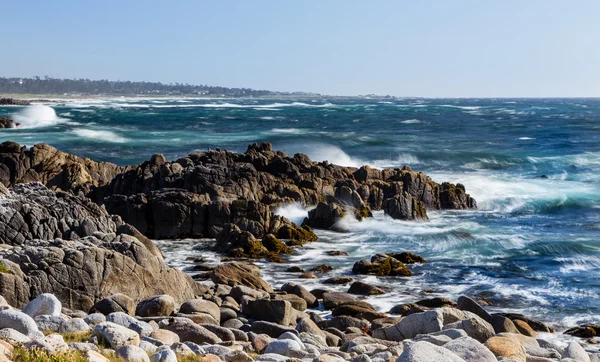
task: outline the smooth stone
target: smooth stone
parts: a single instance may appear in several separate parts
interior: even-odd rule
[[[73,318],[63,322],[60,326],[58,330],[59,333],[85,333],[90,331],[91,327],[86,323],[84,319],[80,318]]]
[[[137,305],[135,315],[143,317],[166,316],[170,316],[174,312],[176,308],[176,304],[174,298],[169,295],[157,295],[141,300]]]
[[[40,338],[34,339],[24,346],[28,349],[34,348],[47,351],[49,354],[62,353],[68,351],[69,347],[65,342],[62,336],[58,334],[51,334]]]
[[[116,356],[121,358],[128,362],[150,362],[150,359],[148,355],[145,350],[139,347],[130,345],[127,345],[120,348],[115,351]]]
[[[527,359],[525,348],[517,340],[504,336],[494,336],[490,338],[485,342],[485,346],[498,358],[503,357],[519,362],[526,362],[526,357]]]
[[[195,299],[186,302],[182,304],[179,310],[179,313],[184,314],[188,314],[201,313],[210,315],[219,325],[221,313],[218,305],[210,301],[199,299]]]
[[[494,329],[491,324],[487,322],[478,316],[473,316],[475,317],[471,318],[449,324],[444,326],[444,329],[464,329],[467,335],[477,340],[482,343],[484,343],[491,337],[495,335]]]
[[[496,362],[497,360],[494,354],[481,343],[473,338],[466,336],[468,337],[462,337],[451,341],[444,345],[444,347],[454,353],[468,362]]]
[[[159,330],[154,330],[150,335],[149,337],[159,341],[165,344],[170,345],[174,343],[180,342],[180,340],[179,336],[175,333],[171,331],[164,329],[157,329]]]
[[[477,315],[489,323],[491,320],[491,316],[481,305],[471,298],[467,296],[460,296],[457,301],[457,305],[456,307],[460,310],[465,310],[473,313]]]
[[[103,339],[109,343],[112,349],[117,349],[127,345],[139,346],[140,340],[140,336],[136,332],[125,327],[111,322],[103,322],[103,323],[96,325],[93,330],[93,335]]]
[[[291,331],[296,333],[298,332],[294,329],[286,326],[280,325],[276,323],[263,321],[257,321],[251,324],[251,331],[257,334],[265,334],[269,336],[274,338],[278,338],[282,334],[288,331]]]
[[[93,305],[90,310],[90,314],[95,313],[101,313],[105,315],[115,312],[123,312],[132,316],[135,312],[135,302],[129,297],[120,293],[118,293],[105,298],[104,298]]]
[[[163,349],[165,350],[160,350],[153,354],[149,358],[151,362],[178,362],[177,356],[176,355],[172,350],[168,349]]]
[[[33,318],[40,315],[60,316],[62,308],[61,302],[53,294],[45,293],[40,295],[28,303],[21,311]]]
[[[123,312],[113,312],[107,316],[106,321],[114,323],[123,326],[136,332],[143,337],[149,336],[154,330],[147,322],[140,321],[133,317]]]
[[[61,315],[57,316],[45,315],[39,315],[34,317],[34,320],[40,331],[48,331],[57,332],[63,323],[69,320],[67,317]]]
[[[575,341],[571,341],[565,349],[563,350],[562,355],[563,358],[570,358],[579,362],[590,362],[590,358],[585,350],[579,343]]]
[[[267,346],[264,351],[265,354],[276,354],[288,357],[297,358],[302,358],[307,353],[302,350],[301,345],[297,342],[293,340],[285,339],[283,340],[276,340],[270,343]]]
[[[93,327],[94,326],[98,324],[102,323],[106,321],[106,317],[104,314],[100,313],[92,313],[85,317],[84,320],[87,324]]]
[[[164,330],[165,329],[169,330],[175,333],[179,336],[181,342],[191,341],[198,344],[207,343],[219,343],[223,341],[216,335],[205,328],[192,322],[177,321],[169,325],[165,326]]]
[[[536,330],[535,332],[528,323],[524,321],[519,319],[514,319],[513,322],[519,332],[525,336],[536,337],[537,335]]]
[[[27,314],[20,312],[12,310],[7,309],[0,311],[0,329],[9,328],[13,329],[31,338],[37,337],[41,335],[36,323],[32,317]]]
[[[426,334],[441,331],[443,326],[443,322],[442,315],[436,311],[432,310],[421,313],[411,314],[402,319],[400,322],[393,326],[383,328],[373,331],[373,337],[386,340],[397,341],[414,338],[417,334]]]
[[[255,360],[257,362],[286,362],[288,361],[288,357],[279,354],[273,353],[268,353],[257,356]]]
[[[492,315],[491,317],[490,324],[493,326],[495,333],[519,333],[519,331],[513,322],[513,321],[506,317],[499,315]]]
[[[4,328],[0,330],[0,340],[4,340],[9,342],[13,344],[16,343],[24,344],[32,340],[31,339],[31,338],[24,334],[14,329],[10,328]]]
[[[195,355],[195,354],[189,346],[183,343],[178,342],[170,345],[170,348],[178,357],[183,356],[191,356]]]
[[[395,362],[465,362],[465,360],[455,354],[444,348],[427,342],[412,342],[404,344],[404,350]]]

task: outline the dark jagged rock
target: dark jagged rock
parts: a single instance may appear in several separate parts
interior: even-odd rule
[[[327,203],[321,202],[313,209],[308,212],[308,217],[304,220],[304,224],[308,225],[314,228],[344,232],[347,230],[339,225],[338,224],[347,212],[338,204],[334,203]]]
[[[410,252],[404,252],[400,253],[388,253],[386,254],[401,262],[405,264],[426,263],[425,259],[420,256]]]
[[[385,199],[382,206],[385,213],[395,219],[404,220],[428,220],[425,204],[406,192],[404,192],[396,197]]]
[[[0,205],[3,211],[0,215],[0,243],[5,245],[0,251],[0,262],[10,271],[0,274],[0,292],[12,306],[22,306],[42,293],[52,293],[60,299],[66,308],[88,310],[101,299],[119,292],[138,300],[157,294],[168,294],[181,301],[195,296],[197,289],[195,282],[181,271],[166,266],[159,252],[148,247],[129,233],[135,234],[131,229],[124,228],[116,235],[122,222],[119,217],[111,216],[103,209],[85,198],[62,192],[55,192],[38,183],[17,185],[10,191],[0,184]]]
[[[66,154],[44,144],[28,148],[6,141],[0,147],[0,182],[7,186],[30,181],[39,181],[50,187],[74,192],[82,191],[96,203],[104,205],[109,213],[120,216],[150,238],[215,237],[220,234],[226,224],[232,224],[260,239],[270,234],[294,247],[317,239],[309,226],[342,231],[337,225],[342,217],[349,213],[358,219],[371,216],[371,210],[383,210],[385,200],[404,198],[414,205],[407,218],[416,219],[425,215],[425,209],[465,209],[475,207],[475,202],[465,191],[463,185],[437,184],[424,174],[415,172],[409,168],[376,170],[365,167],[359,169],[333,165],[327,162],[313,162],[306,155],[298,154],[291,157],[282,152],[274,151],[269,143],[250,145],[245,153],[235,153],[225,150],[197,152],[171,162],[158,153],[139,166],[123,167]],[[293,202],[306,206],[318,205],[310,213],[305,224],[301,227],[274,213],[276,207]],[[271,252],[275,254],[288,251],[277,244]],[[385,203],[391,211],[392,200]]]
[[[12,98],[8,98],[2,97],[4,98],[0,98],[0,106],[13,105],[22,106],[31,105],[31,103],[27,100],[18,99]]]
[[[20,126],[20,123],[18,123],[10,119],[4,117],[0,117],[0,129],[7,129],[16,128]]]
[[[352,271],[356,274],[364,274],[382,276],[412,276],[413,274],[402,262],[386,254],[377,254],[372,257],[370,261],[364,259],[356,262],[353,267]]]

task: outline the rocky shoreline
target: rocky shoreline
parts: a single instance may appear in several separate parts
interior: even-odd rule
[[[469,210],[477,206],[461,184],[438,183],[407,166],[397,169],[352,168],[312,161],[302,153],[291,156],[275,150],[267,143],[250,145],[244,154],[217,149],[194,153],[171,162],[158,153],[139,166],[120,166],[70,155],[43,144],[29,148],[7,141],[0,145],[0,353],[0,360],[18,360],[22,353],[70,354],[66,359],[146,361],[204,360],[234,362],[303,360],[308,361],[509,361],[600,361],[600,356],[586,351],[575,339],[564,349],[537,335],[554,332],[550,326],[518,314],[489,314],[478,302],[463,295],[456,302],[439,297],[396,306],[391,311],[379,311],[361,298],[365,296],[385,293],[385,287],[331,277],[330,284],[351,284],[347,293],[319,289],[310,291],[298,284],[286,283],[278,289],[264,281],[252,258],[281,262],[281,256],[318,239],[313,228],[345,233],[343,218],[365,219],[378,209],[395,219],[427,223],[427,210]],[[200,259],[192,261],[202,276],[195,278],[165,264],[163,254],[150,239],[209,238],[211,249],[231,259],[223,264]],[[424,259],[407,251],[373,256],[355,263],[351,271],[359,275],[411,277],[411,265],[426,263]],[[293,203],[314,207],[300,226],[274,213],[275,208]],[[596,326],[583,326],[567,332],[577,337],[590,338],[596,336]],[[311,278],[329,267],[323,265],[305,275]]]

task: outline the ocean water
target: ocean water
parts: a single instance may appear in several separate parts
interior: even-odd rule
[[[409,278],[362,277],[365,281],[391,288],[386,295],[367,298],[384,311],[394,305],[434,296],[455,297],[461,294],[487,298],[493,305],[492,310],[521,312],[548,322],[560,329],[584,322],[600,322],[600,180],[600,99],[234,99],[119,99],[100,100],[67,100],[52,104],[29,107],[0,107],[0,117],[8,116],[23,124],[23,128],[0,131],[0,141],[10,140],[29,145],[44,142],[71,153],[123,165],[136,164],[159,152],[172,159],[200,150],[219,147],[243,152],[249,143],[268,141],[277,149],[293,154],[299,152],[308,154],[311,158],[349,166],[398,167],[408,164],[415,170],[424,171],[436,181],[461,182],[478,203],[479,210],[429,212],[431,221],[424,223],[394,221],[379,212],[367,221],[345,220],[351,232],[343,234],[319,231],[320,240],[300,249],[287,262],[309,268],[324,262],[336,267],[330,275],[350,274],[353,262],[380,252],[412,251],[425,257],[429,263],[413,267],[416,276]],[[159,241],[171,264],[186,268],[185,256],[208,254],[196,239],[177,242]],[[276,285],[295,280],[296,275],[283,272],[289,265],[261,263],[268,280]],[[277,211],[300,223],[307,212],[297,205],[290,205]],[[326,250],[345,250],[351,257],[329,257]],[[322,286],[318,280],[301,280],[308,287]],[[337,286],[332,289],[343,290],[348,286]]]

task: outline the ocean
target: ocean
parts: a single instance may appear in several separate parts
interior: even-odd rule
[[[322,286],[318,280],[298,280],[296,275],[284,271],[291,264],[309,268],[326,262],[335,268],[331,275],[350,275],[353,262],[380,252],[410,251],[425,257],[428,263],[413,268],[415,276],[408,278],[361,277],[357,279],[391,288],[387,294],[366,299],[384,311],[395,305],[438,296],[453,298],[463,294],[489,299],[492,311],[520,312],[550,323],[560,330],[584,322],[600,322],[600,180],[600,99],[173,99],[137,99],[120,98],[99,100],[67,100],[30,107],[0,107],[0,117],[7,116],[23,124],[21,128],[0,131],[0,141],[12,140],[27,145],[45,142],[65,152],[127,166],[148,160],[153,153],[162,153],[171,160],[195,151],[218,147],[243,152],[250,143],[267,141],[291,155],[302,152],[314,159],[347,166],[400,167],[407,164],[439,181],[461,182],[478,203],[477,211],[429,211],[430,221],[419,223],[392,220],[379,211],[366,221],[345,220],[351,233],[317,232],[320,240],[296,251],[283,265],[260,262],[268,281],[278,285],[294,280],[310,288]],[[193,255],[213,255],[204,249],[206,243],[196,240],[158,241],[170,264],[186,268],[185,257]],[[308,212],[297,205],[289,205],[276,211],[299,223]],[[327,250],[347,250],[349,257],[326,256]],[[344,290],[348,287],[337,286],[332,289]]]

